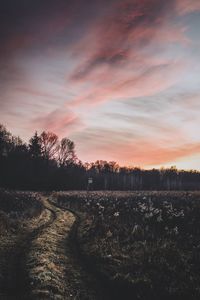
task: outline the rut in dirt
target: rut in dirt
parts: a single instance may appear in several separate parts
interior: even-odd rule
[[[109,300],[116,299],[106,282],[100,278],[84,259],[81,255],[76,235],[79,224],[79,219],[77,215],[72,212],[49,201],[47,197],[41,197],[46,211],[50,214],[46,222],[36,228],[27,234],[21,236],[16,245],[7,254],[8,267],[7,268],[3,285],[1,292],[0,299],[5,300],[13,299],[26,300],[36,300],[52,299],[57,300],[61,299],[86,300]]]
[[[124,281],[120,281],[116,282],[105,276],[98,268],[94,261],[89,259],[82,251],[78,239],[78,229],[80,225],[81,221],[80,217],[76,212],[57,203],[53,202],[52,204],[61,209],[67,211],[69,211],[75,215],[76,219],[72,227],[70,232],[69,237],[66,242],[66,254],[69,259],[68,264],[66,270],[68,279],[73,283],[73,288],[75,288],[75,293],[71,294],[72,298],[70,299],[83,300],[119,300],[124,299],[131,300],[134,298],[135,292],[133,289],[132,285]],[[63,299],[69,299],[68,297]]]
[[[55,218],[55,213],[46,208],[45,208],[49,213],[49,218],[47,221],[31,231],[24,233],[20,236],[15,244],[6,252],[5,256],[5,260],[7,263],[3,274],[4,276],[1,282],[2,282],[0,289],[0,300],[12,300],[16,299],[23,300],[28,299],[27,297],[30,288],[28,282],[28,276],[26,268],[26,256],[30,248],[31,243],[34,238],[46,227],[47,227],[52,223]]]
[[[68,259],[67,260],[66,268],[65,272],[67,289],[71,292],[62,299],[88,300],[117,300],[116,295],[113,291],[113,287],[111,287],[108,281],[96,271],[95,267],[85,260],[85,257],[83,256],[79,246],[77,235],[77,231],[79,227],[80,223],[80,219],[78,215],[73,211],[66,208],[60,205],[55,202],[50,203],[63,211],[72,213],[75,217],[75,220],[72,226],[68,236],[65,241],[65,253]]]
[[[54,204],[55,203],[48,202],[50,207],[55,211],[56,217],[54,221],[50,225],[40,232],[36,239],[32,241],[26,264],[28,269],[31,292],[29,295],[29,299],[61,299],[92,300],[98,300],[103,299],[107,300],[112,298],[106,296],[106,292],[93,275],[91,275],[83,265],[82,261],[78,259],[76,243],[73,238],[75,229],[77,224],[75,214]]]

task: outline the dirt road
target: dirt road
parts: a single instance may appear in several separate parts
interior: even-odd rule
[[[98,299],[110,299],[106,294],[102,285],[88,271],[79,255],[75,238],[75,233],[77,225],[76,216],[71,212],[55,205],[49,201],[47,197],[42,196],[41,200],[45,208],[40,217],[32,222],[30,229],[21,235],[8,252],[6,257],[7,265],[1,290],[0,299],[4,300],[9,299],[69,299],[91,300]]]

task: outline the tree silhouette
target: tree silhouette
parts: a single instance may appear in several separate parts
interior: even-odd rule
[[[41,142],[41,147],[43,156],[47,161],[54,158],[55,154],[58,152],[59,148],[58,136],[55,134],[51,132],[46,132],[44,130],[40,136]]]
[[[37,131],[36,131],[33,137],[30,139],[29,144],[29,151],[30,155],[33,159],[37,159],[41,158],[42,154],[42,148],[41,141],[41,137],[39,136],[38,135]]]
[[[75,154],[75,146],[74,142],[67,138],[63,138],[60,142],[57,135],[53,133],[43,131],[40,136],[36,131],[30,140],[28,146],[18,137],[14,136],[2,125],[0,125],[0,187],[20,189],[60,190],[75,189],[86,189],[87,185],[88,177],[93,177],[93,189],[96,190],[106,189],[111,190],[200,190],[200,172],[192,170],[188,171],[182,170],[177,170],[176,167],[146,170],[118,166],[116,162],[100,160],[93,163],[83,163],[79,161]]]
[[[61,167],[66,166],[67,164],[75,162],[76,157],[75,154],[75,147],[74,142],[69,139],[65,138],[63,138],[60,143],[58,149],[57,158],[58,156],[58,162]]]
[[[1,124],[0,125],[0,155],[1,157],[5,156],[4,157],[8,156],[8,153],[11,146],[11,133],[7,131],[6,127]]]

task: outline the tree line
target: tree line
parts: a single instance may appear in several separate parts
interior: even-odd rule
[[[82,163],[76,156],[74,142],[67,138],[59,139],[57,135],[51,132],[44,131],[39,135],[36,131],[30,139],[28,144],[24,143],[20,137],[13,136],[3,125],[0,125],[0,187],[4,188],[38,190],[84,190],[88,188],[95,190],[200,190],[200,172],[193,170],[188,171],[182,170],[177,170],[176,167],[157,169],[145,170],[138,168],[121,167],[115,162],[110,162],[99,160],[94,163]],[[88,186],[88,178],[93,178],[93,183]]]

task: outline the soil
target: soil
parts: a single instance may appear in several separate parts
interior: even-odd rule
[[[71,212],[49,201],[48,197],[41,196],[41,200],[44,208],[41,214],[24,225],[18,234],[10,232],[1,239],[0,260],[1,271],[0,272],[0,299],[4,300],[11,299],[73,299],[89,300],[112,299],[105,287],[92,275],[94,275],[81,258],[76,238],[76,234],[79,223],[78,216]]]
[[[37,194],[36,201],[31,200],[31,212],[24,198],[21,206],[17,205],[18,213],[6,211],[0,208],[0,299],[39,300],[51,299],[60,300],[68,299],[83,300],[159,299],[168,300],[199,299],[199,284],[200,280],[199,271],[199,199],[200,195],[195,193],[158,193],[144,194],[140,192],[131,196],[126,192],[119,200],[120,192],[112,193],[106,193],[100,192],[89,195],[81,192],[71,193]],[[154,244],[157,236],[160,242],[160,234],[164,242]],[[159,290],[167,286],[166,292],[162,294]],[[149,289],[153,283],[156,288]],[[141,229],[144,222],[145,230]],[[134,202],[132,197],[136,197]]]

